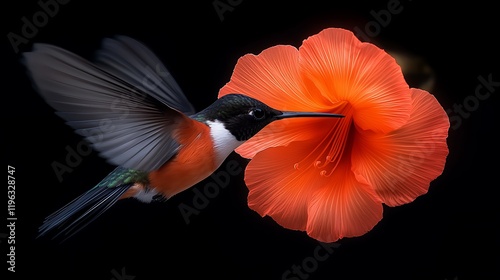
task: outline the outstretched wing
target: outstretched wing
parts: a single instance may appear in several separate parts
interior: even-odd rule
[[[154,73],[157,66],[162,72],[166,70],[152,53],[139,43],[121,36],[119,40],[105,40],[103,49],[98,56],[99,66],[77,55],[55,46],[44,44],[35,44],[32,52],[24,53],[23,59],[35,87],[39,93],[76,132],[86,138],[93,146],[109,163],[127,168],[145,171],[151,171],[158,168],[176,154],[180,147],[175,138],[175,132],[180,123],[190,119],[183,115],[180,111],[190,113],[192,107],[186,99],[171,76],[161,77],[159,73]],[[153,89],[140,84],[145,76],[149,76],[158,86]]]
[[[175,109],[189,116],[195,113],[193,106],[187,99],[179,86],[173,77],[156,55],[145,46],[139,42],[131,38],[124,36],[116,36],[113,38],[107,38],[103,40],[101,49],[97,51],[96,60],[97,65],[121,79],[126,81],[141,91],[147,93],[170,107]]]

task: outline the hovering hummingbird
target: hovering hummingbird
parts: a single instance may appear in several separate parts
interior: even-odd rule
[[[54,237],[61,235],[69,237],[94,220],[119,200],[132,197],[147,203],[157,199],[167,199],[191,187],[212,174],[233,150],[250,138],[271,122],[287,118],[304,117],[344,117],[337,114],[301,112],[284,112],[274,109],[259,101],[238,93],[230,94],[219,99],[202,111],[196,113],[177,83],[157,57],[142,43],[124,36],[103,39],[102,47],[96,54],[95,61],[91,62],[73,53],[55,46],[41,43],[35,44],[32,51],[23,54],[23,62],[36,90],[61,118],[79,134],[85,137],[96,151],[111,164],[117,167],[94,187],[45,219],[39,230],[39,236],[58,230]]]

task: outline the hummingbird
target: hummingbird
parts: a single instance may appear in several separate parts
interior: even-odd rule
[[[35,90],[76,133],[84,137],[98,154],[116,168],[89,190],[46,218],[38,229],[38,237],[54,232],[53,238],[64,236],[68,238],[81,230],[120,200],[132,197],[146,203],[158,200],[166,200],[205,179],[218,169],[231,152],[272,122],[288,118],[305,117],[325,117],[342,118],[340,114],[313,112],[300,112],[280,111],[242,93],[233,93],[220,98],[203,110],[196,112],[173,77],[157,56],[141,42],[126,36],[119,35],[102,40],[102,45],[91,61],[59,47],[43,43],[35,43],[31,51],[23,53],[22,61]]]

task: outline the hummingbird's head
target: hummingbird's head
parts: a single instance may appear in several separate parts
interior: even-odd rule
[[[220,98],[207,108],[196,115],[199,119],[200,116],[204,121],[222,123],[225,129],[229,131],[236,139],[238,141],[245,141],[249,139],[267,125],[276,119],[276,116],[282,114],[282,112],[272,108],[257,100],[247,96],[239,94],[229,94]]]
[[[204,121],[215,122],[223,124],[224,128],[230,132],[234,136],[237,141],[245,141],[251,138],[267,125],[276,120],[295,117],[343,117],[342,115],[323,113],[293,112],[284,112],[270,107],[258,100],[241,94],[229,94],[220,98],[210,106],[193,117],[204,119]]]

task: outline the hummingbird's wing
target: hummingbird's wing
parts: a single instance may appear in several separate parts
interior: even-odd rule
[[[35,44],[32,52],[24,53],[23,59],[35,87],[39,93],[76,132],[86,138],[93,146],[109,163],[127,168],[145,171],[151,171],[158,168],[176,154],[180,147],[174,136],[175,130],[180,123],[189,119],[168,104],[180,105],[185,97],[173,98],[174,90],[166,95],[157,90],[150,90],[139,84],[146,74],[151,76],[166,88],[177,89],[177,85],[171,83],[171,78],[163,79],[151,71],[142,72],[150,62],[139,62],[143,59],[154,61],[155,57],[148,54],[142,49],[134,49],[131,45],[121,44],[133,49],[129,52],[124,52],[123,57],[119,54],[110,54],[112,47],[106,47],[101,56],[101,64],[106,65],[111,73],[81,57],[58,47],[45,44]],[[128,66],[121,69],[119,64],[120,56],[123,63]],[[187,105],[181,105],[181,110],[188,110]]]
[[[124,36],[116,36],[113,38],[104,38],[101,49],[97,52],[95,61],[100,67],[132,85],[138,89],[149,94],[170,107],[175,109],[189,116],[195,113],[193,106],[187,99],[179,86],[173,77],[167,69],[154,53],[141,43],[131,38]]]

